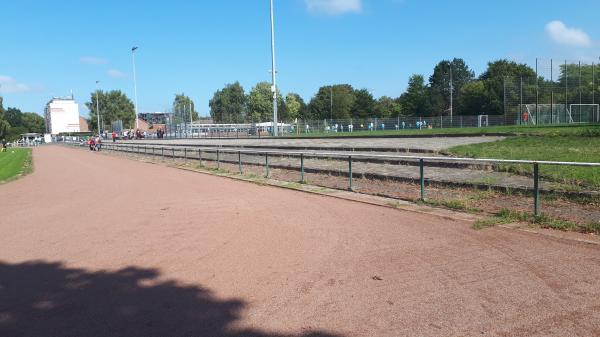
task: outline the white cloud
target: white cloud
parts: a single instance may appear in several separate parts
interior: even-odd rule
[[[125,76],[126,75],[122,72],[118,70],[114,69],[110,69],[109,71],[108,69],[108,74],[110,77],[117,78],[121,78]]]
[[[571,27],[567,27],[563,22],[559,21],[550,21],[546,26],[546,31],[550,38],[557,44],[581,47],[589,47],[592,43],[590,38],[586,32],[580,29]]]
[[[362,10],[362,0],[305,0],[306,5],[309,12],[317,14],[336,15],[348,13],[360,13]]]
[[[27,92],[32,90],[32,87],[26,84],[17,82],[16,80],[9,76],[0,75],[0,93],[12,93]]]
[[[95,65],[106,64],[107,62],[107,60],[103,58],[90,56],[85,56],[80,58],[80,62],[84,64],[90,64]]]

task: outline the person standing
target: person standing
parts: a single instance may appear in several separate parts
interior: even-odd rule
[[[101,151],[102,141],[100,136],[99,135],[96,137],[95,144],[96,151],[100,152]]]

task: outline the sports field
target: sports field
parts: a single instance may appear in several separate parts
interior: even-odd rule
[[[255,337],[312,336],[593,336],[600,330],[600,246],[504,228],[472,229],[472,219],[447,213],[443,216],[389,208],[237,181],[75,149],[53,146],[34,149],[35,173],[0,187],[0,336],[194,336]]]
[[[0,152],[0,183],[7,182],[15,179],[30,172],[32,168],[31,165],[31,150],[24,148],[10,148],[4,152]]]

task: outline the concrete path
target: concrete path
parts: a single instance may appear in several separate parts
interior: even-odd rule
[[[392,209],[252,184],[68,148],[51,146],[34,149],[34,174],[0,187],[0,336],[221,336],[225,337],[342,336],[592,336],[600,333],[600,250],[597,246],[547,238],[529,233],[499,229],[474,231],[468,221]]]

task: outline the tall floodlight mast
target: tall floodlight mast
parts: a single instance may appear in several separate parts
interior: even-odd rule
[[[135,121],[136,129],[139,129],[138,115],[138,111],[137,90],[136,76],[135,57],[135,52],[138,48],[139,47],[135,46],[131,48],[132,56],[133,69],[134,85],[134,91],[135,111]]]
[[[276,73],[275,45],[274,19],[273,2],[274,0],[270,0],[270,7],[271,29],[271,40],[272,62],[272,85],[271,89],[273,94],[273,135],[274,137],[278,136],[278,123],[277,100]]]

